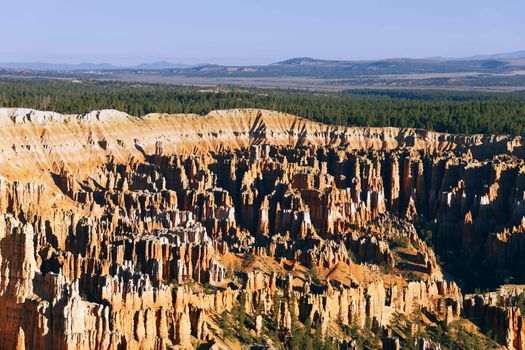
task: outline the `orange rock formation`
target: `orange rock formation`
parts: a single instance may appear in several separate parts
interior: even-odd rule
[[[426,311],[447,324],[464,312],[461,290],[454,282],[445,279],[432,249],[419,237],[414,225],[424,223],[443,239],[453,240],[465,253],[465,259],[512,271],[523,268],[525,213],[525,175],[521,137],[441,134],[422,130],[387,128],[348,128],[323,125],[281,113],[257,110],[215,111],[206,116],[186,115],[147,115],[140,119],[109,109],[76,116],[23,109],[0,109],[0,303],[0,349],[148,349],[193,348],[198,343],[226,349],[241,345],[225,336],[219,326],[220,315],[238,307],[242,296],[246,313],[255,319],[252,333],[260,335],[267,319],[274,317],[279,339],[289,338],[294,317],[311,320],[327,336],[337,337],[346,346],[352,341],[340,331],[346,326],[365,327],[369,320],[373,328],[387,331],[395,315]],[[523,349],[523,317],[501,310],[487,326],[508,328],[496,330],[507,346]],[[467,313],[489,312],[490,306],[468,298]],[[399,348],[399,341],[388,337],[384,348]]]

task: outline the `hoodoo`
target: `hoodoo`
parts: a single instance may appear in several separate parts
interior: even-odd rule
[[[506,286],[493,293],[469,293],[508,282],[508,276],[522,276],[525,266],[525,177],[524,146],[520,136],[458,135],[415,129],[346,127],[325,125],[283,113],[253,109],[214,111],[205,116],[156,114],[136,117],[111,109],[71,115],[25,109],[0,109],[0,349],[142,349],[241,348],[246,344],[275,347],[301,340],[341,349],[361,349],[366,342],[387,350],[409,344],[420,349],[436,349],[442,328],[454,329],[455,335],[482,346],[502,345],[512,349],[525,350],[524,292],[521,286]]]

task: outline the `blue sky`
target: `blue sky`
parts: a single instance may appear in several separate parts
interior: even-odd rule
[[[265,64],[293,57],[307,56],[328,59],[371,59],[393,57],[467,56],[477,54],[503,52],[525,49],[525,0],[435,0],[363,0],[359,1],[231,0],[188,1],[134,0],[37,0],[10,0],[1,3],[0,46],[0,62],[24,62],[41,61],[67,63],[90,62],[106,62],[118,64],[132,64],[163,60],[186,63]]]

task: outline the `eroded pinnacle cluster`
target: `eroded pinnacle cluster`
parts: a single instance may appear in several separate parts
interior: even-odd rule
[[[191,129],[197,117],[150,116],[141,120],[107,111],[81,116],[65,116],[33,111],[8,110],[0,113],[6,132],[16,135],[11,148],[4,146],[3,161],[17,159],[19,168],[0,182],[0,312],[0,348],[37,349],[160,349],[214,346],[220,349],[239,348],[249,343],[275,347],[292,345],[298,330],[338,349],[361,348],[367,336],[385,349],[399,349],[402,343],[429,350],[441,346],[426,331],[436,325],[466,324],[482,339],[489,329],[499,343],[515,349],[525,349],[525,328],[519,305],[522,289],[504,289],[494,293],[463,296],[460,286],[468,289],[472,283],[445,272],[432,246],[440,247],[447,264],[463,263],[473,275],[488,271],[500,284],[506,276],[518,276],[524,265],[525,170],[520,138],[481,136],[462,136],[394,129],[377,130],[333,128],[266,111],[223,111],[207,117],[218,123],[221,117],[230,124]]]

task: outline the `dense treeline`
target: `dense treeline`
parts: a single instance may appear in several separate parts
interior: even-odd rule
[[[140,84],[113,82],[12,79],[0,79],[0,107],[24,107],[68,113],[80,113],[96,109],[113,108],[138,116],[154,112],[207,114],[210,110],[249,107],[276,110],[327,123],[342,124],[357,126],[379,126],[412,127],[455,133],[500,133],[525,134],[525,92],[499,93],[459,92],[424,90],[365,90],[334,93],[317,93],[293,90],[229,89],[203,89],[153,84]]]

